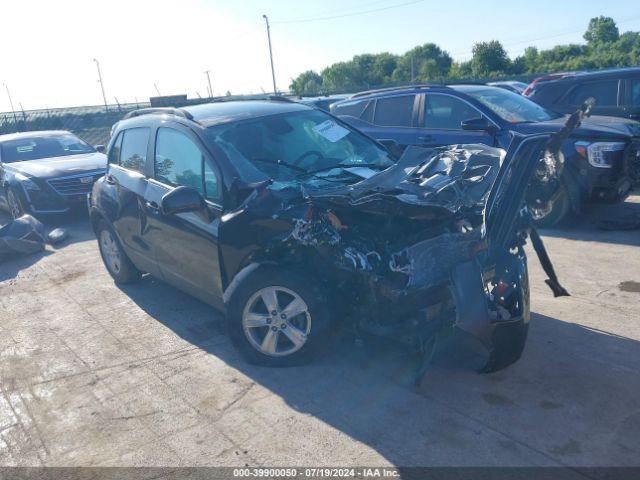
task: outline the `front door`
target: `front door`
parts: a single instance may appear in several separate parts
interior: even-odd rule
[[[157,262],[166,281],[193,295],[217,306],[222,306],[222,290],[218,246],[218,230],[222,213],[221,181],[215,162],[206,151],[195,134],[188,127],[176,126],[171,128],[162,127],[157,130],[154,153],[154,174],[146,192],[144,205],[148,241],[154,245]],[[162,196],[178,186],[187,186],[196,189],[206,200],[208,212],[194,212],[171,215],[161,214]]]
[[[481,112],[465,101],[452,95],[437,93],[428,93],[424,95],[422,114],[419,119],[420,125],[418,136],[418,145],[430,147],[459,144],[473,144],[478,143],[494,147],[495,141],[494,135],[484,131],[466,131],[461,128],[461,122],[483,117]]]

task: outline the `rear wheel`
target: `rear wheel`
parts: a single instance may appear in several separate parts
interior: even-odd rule
[[[250,363],[271,366],[289,366],[308,362],[322,350],[330,333],[330,325],[329,316],[319,289],[309,284],[309,278],[296,272],[267,269],[257,271],[244,284],[240,286],[230,301],[227,316],[227,323],[230,337],[234,345]]]
[[[103,261],[108,271],[116,283],[121,284],[133,283],[141,278],[141,273],[132,263],[123,250],[117,237],[110,226],[103,220],[98,223],[97,233],[99,248]]]

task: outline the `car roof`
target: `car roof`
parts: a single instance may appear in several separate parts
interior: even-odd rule
[[[195,121],[206,127],[225,123],[277,114],[308,110],[314,110],[310,107],[300,103],[288,101],[250,100],[243,100],[239,101],[227,101],[210,103],[184,107],[181,109],[189,113]]]
[[[542,82],[547,83],[566,80],[568,81],[573,80],[613,76],[622,74],[635,73],[640,73],[640,67],[626,67],[622,68],[613,68],[594,71],[589,71],[567,72],[556,78],[545,79],[545,76],[538,79]]]
[[[457,85],[450,85],[451,89],[459,92],[466,93],[475,91],[480,90],[493,90],[503,92],[506,90],[494,85],[480,84],[459,84]]]
[[[73,135],[71,132],[63,130],[47,130],[45,131],[33,131],[13,133],[11,134],[0,135],[0,142],[3,142],[13,140],[29,138],[48,136]]]

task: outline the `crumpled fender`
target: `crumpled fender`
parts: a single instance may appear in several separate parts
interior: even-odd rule
[[[456,326],[477,338],[486,346],[490,345],[492,329],[482,275],[482,270],[478,261],[474,259],[457,265],[453,270],[451,276],[452,292],[456,308]]]

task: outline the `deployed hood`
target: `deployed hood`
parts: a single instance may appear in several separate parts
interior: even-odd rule
[[[418,210],[424,213],[424,207],[430,207],[433,213],[453,214],[461,210],[474,210],[484,205],[497,175],[506,151],[478,144],[434,148],[408,147],[397,163],[389,168],[358,183],[337,189],[315,189],[308,192],[309,196],[318,199],[327,198],[342,203],[347,202],[353,206],[368,204],[376,205],[389,213],[400,213],[397,209],[398,203],[411,207],[423,207]]]
[[[75,155],[60,157],[46,158],[5,164],[6,169],[22,173],[28,176],[43,179],[92,172],[97,170],[106,169],[107,163],[107,156],[101,153],[96,152],[85,154]]]

